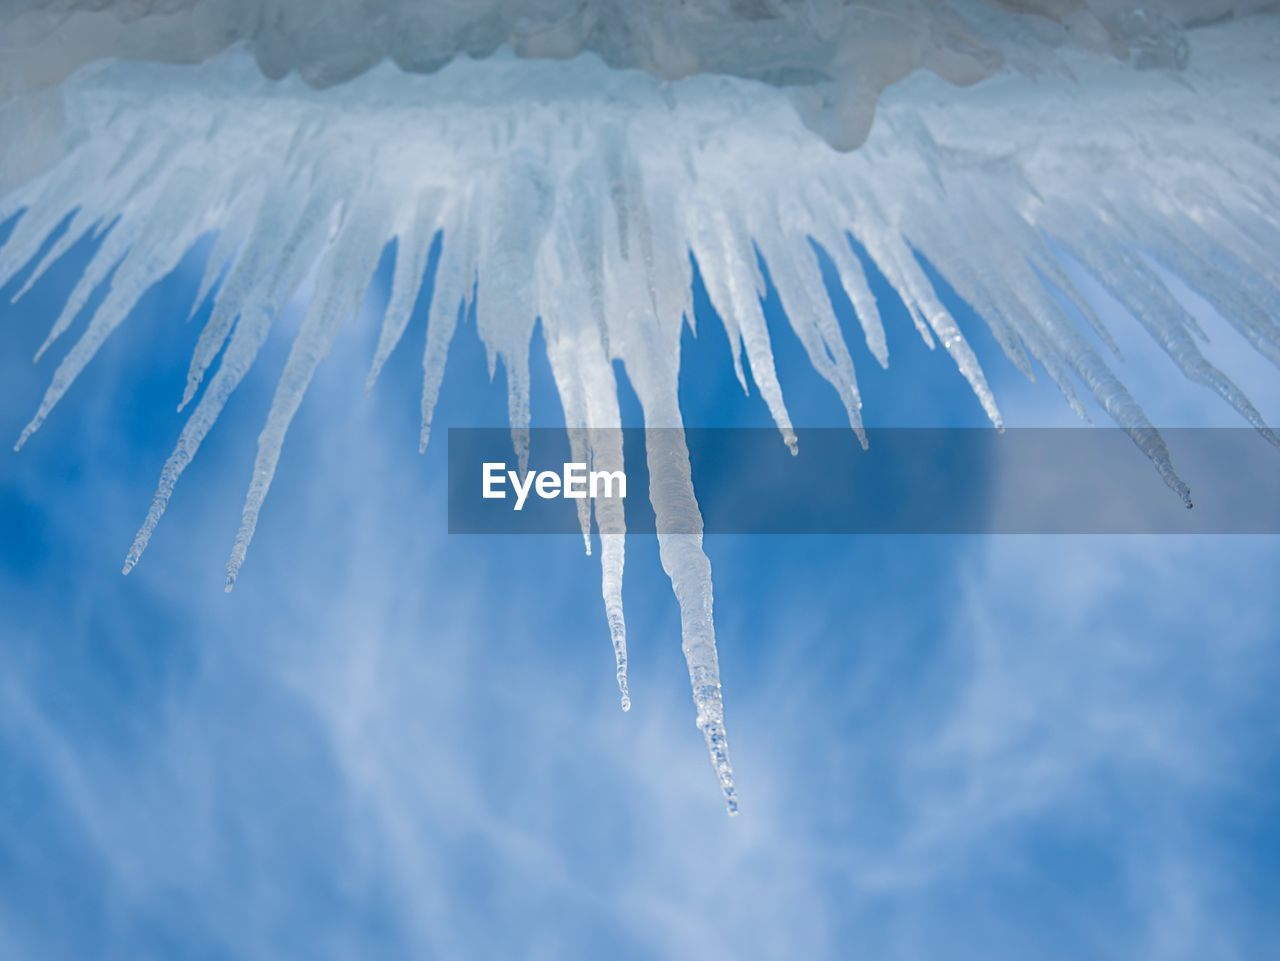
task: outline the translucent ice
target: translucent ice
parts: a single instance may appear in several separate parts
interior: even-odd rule
[[[861,432],[862,405],[854,366],[819,266],[833,264],[876,360],[889,363],[883,324],[863,269],[864,254],[898,291],[925,343],[942,344],[997,427],[1000,409],[976,356],[930,281],[926,262],[981,314],[1009,359],[1030,376],[1040,366],[1081,414],[1083,391],[1129,433],[1175,493],[1188,497],[1163,441],[1109,366],[1104,329],[1060,262],[1063,250],[1135,315],[1176,366],[1275,441],[1244,392],[1200,354],[1196,324],[1161,280],[1171,272],[1217,307],[1265,357],[1280,363],[1280,117],[1279,16],[1194,25],[1247,11],[1248,4],[1165,2],[1136,7],[1106,0],[878,2],[535,3],[346,4],[258,4],[165,2],[0,4],[6,52],[0,59],[0,219],[17,218],[0,256],[0,284],[35,262],[23,290],[78,238],[96,232],[102,241],[40,351],[56,349],[98,288],[107,293],[57,367],[19,446],[27,442],[142,296],[201,236],[216,234],[201,293],[214,303],[193,355],[182,405],[195,403],[124,564],[137,564],[185,469],[257,355],[280,310],[312,274],[316,285],[269,410],[226,575],[229,589],[242,568],[292,419],[339,326],[353,316],[384,248],[394,244],[393,286],[368,376],[371,387],[408,326],[432,248],[439,246],[423,359],[422,443],[425,447],[458,317],[472,309],[492,363],[504,365],[517,448],[529,423],[528,354],[539,319],[576,452],[602,466],[621,463],[622,449],[585,430],[620,424],[613,363],[621,362],[651,426],[681,428],[677,389],[682,325],[690,319],[693,260],[724,326],[742,384],[750,373],[787,444],[795,442],[760,301],[772,286],[808,356]],[[712,617],[712,581],[682,439],[659,431],[649,450],[654,511],[690,533],[662,536],[659,551],[677,597],[697,717],[730,810],[736,810]],[[620,517],[599,517],[603,596],[623,707],[629,704]],[[592,516],[579,517],[590,547]]]

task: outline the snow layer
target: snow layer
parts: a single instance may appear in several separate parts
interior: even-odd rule
[[[760,303],[771,284],[816,370],[838,394],[853,429],[862,432],[855,368],[820,269],[820,253],[834,264],[872,355],[888,365],[885,336],[859,248],[900,293],[924,342],[948,351],[996,427],[1001,415],[978,361],[926,275],[926,260],[985,318],[1009,359],[1030,376],[1039,366],[1083,416],[1082,389],[1130,434],[1178,496],[1189,497],[1164,444],[1081,323],[1108,335],[1069,279],[1062,257],[1074,258],[1140,320],[1174,363],[1276,442],[1243,392],[1200,354],[1198,326],[1160,279],[1166,270],[1200,293],[1267,357],[1280,365],[1280,109],[1280,17],[1264,16],[1194,31],[1193,55],[1184,73],[1142,71],[1107,55],[1062,54],[1063,70],[1034,81],[1007,71],[965,91],[919,74],[887,94],[869,140],[852,154],[830,149],[799,117],[790,91],[754,80],[704,73],[671,83],[645,71],[613,69],[593,53],[558,61],[521,59],[504,50],[484,61],[458,58],[433,74],[408,74],[385,61],[346,83],[320,91],[297,77],[268,80],[249,51],[237,46],[196,67],[106,61],[82,70],[57,89],[19,99],[0,112],[0,142],[39,145],[7,167],[0,219],[20,215],[0,256],[0,284],[38,258],[23,290],[78,238],[95,233],[102,243],[53,326],[41,354],[67,332],[97,288],[108,292],[58,366],[19,447],[26,443],[144,293],[204,235],[217,234],[200,297],[214,302],[194,353],[182,406],[194,405],[125,562],[126,573],[139,561],[180,477],[257,355],[279,311],[311,275],[316,285],[268,413],[226,574],[229,590],[240,573],[292,419],[339,326],[355,313],[386,244],[395,246],[394,282],[369,375],[370,386],[407,329],[433,244],[440,243],[423,360],[422,445],[426,446],[450,342],[463,311],[472,311],[493,363],[504,365],[516,447],[529,423],[528,354],[539,318],[576,450],[599,466],[617,466],[623,453],[577,428],[619,425],[613,361],[622,362],[651,426],[682,427],[677,393],[682,325],[690,319],[694,263],[725,329],[744,390],[749,370],[787,445],[795,442]],[[730,810],[736,810],[716,652],[710,567],[699,534],[661,535],[660,556],[678,598],[697,719]],[[680,433],[656,432],[648,453],[659,530],[701,528]],[[629,704],[622,595],[623,538],[602,538],[602,587],[624,708]]]
[[[669,80],[704,73],[743,77],[787,88],[807,124],[844,150],[861,143],[869,130],[880,91],[921,68],[959,84],[973,83],[1008,65],[1031,72],[1042,70],[1058,46],[1102,52],[1141,67],[1182,67],[1189,53],[1183,28],[1277,6],[1274,0],[893,0],[363,0],[0,0],[0,103],[13,94],[56,83],[84,64],[115,57],[197,64],[235,44],[245,44],[266,76],[280,79],[293,71],[318,88],[344,82],[388,59],[407,72],[435,72],[463,53],[483,59],[505,46],[521,57],[563,59],[590,51],[615,68],[640,69]]]

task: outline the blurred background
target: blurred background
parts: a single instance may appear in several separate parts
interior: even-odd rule
[[[268,403],[300,312],[295,304],[184,477],[145,558],[127,579],[119,568],[184,418],[174,411],[207,306],[186,324],[207,245],[147,296],[22,454],[0,453],[0,959],[761,958],[905,959],[1266,958],[1280,939],[1273,892],[1280,886],[1280,591],[1280,541],[1273,537],[723,537],[709,537],[727,718],[744,814],[727,818],[693,718],[675,603],[650,536],[629,539],[625,585],[634,708],[619,712],[597,566],[576,536],[448,536],[443,432],[421,458],[416,451],[422,312],[371,395],[361,389],[376,338],[373,307],[387,296],[390,260],[385,256],[364,313],[348,322],[302,406],[236,591],[223,594],[223,572]],[[843,315],[871,426],[983,426],[982,412],[944,353],[927,351],[891,290],[876,277],[892,355],[887,373],[871,359],[846,303]],[[0,438],[17,438],[60,356],[29,362],[92,248],[80,243],[16,305],[0,290]],[[1091,287],[1126,356],[1119,371],[1158,426],[1236,425],[1225,404],[1180,377],[1135,322]],[[737,388],[723,330],[698,291],[698,338],[685,334],[682,397],[691,426],[767,426],[763,401]],[[503,426],[506,393],[468,322],[455,341],[437,421],[440,426]],[[1076,423],[1051,386],[1023,382],[970,311],[944,291],[985,366],[1009,424],[1047,426]],[[767,307],[783,386],[798,426],[837,426],[844,418],[834,392],[813,373],[771,295]],[[1205,355],[1230,370],[1271,423],[1280,423],[1280,379],[1220,320],[1183,290],[1212,338]],[[563,422],[539,340],[534,349],[534,424]],[[639,406],[624,383],[623,409],[634,424]],[[1172,496],[1152,471],[1152,497]]]

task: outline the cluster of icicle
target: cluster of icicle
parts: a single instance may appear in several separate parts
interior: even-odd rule
[[[591,54],[568,60],[459,59],[432,75],[405,74],[387,62],[344,84],[319,92],[299,80],[269,81],[238,48],[193,68],[113,61],[85,68],[57,91],[58,160],[0,200],[0,221],[17,217],[0,257],[0,284],[37,259],[23,290],[78,239],[93,233],[99,245],[38,354],[67,333],[96,289],[107,293],[61,361],[18,447],[27,442],[146,290],[169,272],[202,236],[215,235],[198,301],[214,300],[193,354],[182,406],[194,405],[123,567],[137,564],[182,474],[262,347],[277,315],[310,275],[315,287],[268,412],[226,575],[229,590],[240,572],[291,421],[340,324],[355,314],[386,245],[395,244],[393,283],[369,377],[371,386],[409,325],[420,288],[429,283],[420,442],[425,448],[452,336],[470,310],[492,361],[504,365],[516,445],[529,424],[529,348],[539,318],[577,455],[610,466],[621,461],[621,449],[583,449],[620,425],[613,361],[622,362],[650,427],[682,427],[677,390],[682,325],[690,321],[694,263],[725,329],[744,390],[748,370],[787,444],[796,442],[775,369],[760,298],[771,285],[815,368],[840,396],[853,429],[862,433],[856,372],[819,261],[832,263],[873,357],[887,366],[886,338],[861,258],[865,254],[898,292],[927,345],[943,344],[995,425],[1002,421],[980,364],[925,273],[925,259],[984,317],[1008,358],[1028,375],[1039,365],[1083,417],[1082,389],[1132,436],[1173,490],[1187,498],[1163,442],[1082,327],[1108,334],[1070,280],[1062,257],[1072,256],[1135,316],[1187,377],[1213,390],[1274,442],[1248,398],[1199,352],[1200,329],[1161,279],[1168,271],[1200,293],[1264,355],[1280,365],[1280,112],[1275,105],[1280,17],[1259,17],[1196,31],[1193,63],[1179,78],[1083,54],[1036,83],[1005,73],[965,91],[919,75],[889,93],[868,143],[854,153],[836,153],[803,124],[783,91],[739,78],[703,75],[670,84],[644,72],[613,70]],[[696,711],[730,812],[737,804],[726,739],[712,613],[712,577],[700,534],[659,534],[661,560],[677,595]],[[648,456],[658,531],[701,529],[680,431],[656,431]],[[622,535],[602,536],[603,592],[623,702],[627,707]],[[425,276],[433,245],[440,247],[433,278]]]

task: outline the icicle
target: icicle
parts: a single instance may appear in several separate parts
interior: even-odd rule
[[[681,613],[682,646],[689,672],[698,728],[702,731],[729,815],[738,814],[738,801],[728,747],[712,610],[712,589],[710,563],[702,547],[702,521],[693,492],[683,431],[679,429],[649,430],[646,451],[651,481],[650,495],[655,511],[661,561],[673,585]],[[689,528],[691,533],[671,533]]]
[[[174,450],[165,463],[151,504],[124,561],[122,572],[127,575],[141,558],[182,474],[191,461],[228,400],[254,361],[270,329],[272,315],[266,311],[254,310],[240,319],[210,385],[184,426]]]
[[[259,438],[258,453],[243,510],[241,523],[227,565],[226,591],[232,590],[252,539],[262,505],[274,475],[286,433],[318,364],[327,353],[340,322],[357,310],[377,263],[380,247],[374,242],[382,211],[373,203],[352,211],[349,223],[340,228],[322,263],[316,293],[294,342],[276,390],[266,424]]]
[[[89,199],[78,195],[77,187],[84,182],[93,182],[93,158],[84,147],[71,154],[53,171],[14,193],[10,202],[4,204],[4,211],[23,212],[0,253],[0,286],[7,284],[19,270],[31,262],[41,247],[62,221],[70,214],[73,220],[83,224],[86,233],[98,218],[87,210],[83,217],[77,220]]]
[[[120,221],[113,226],[69,295],[64,307],[36,352],[33,359],[38,362],[57,339],[69,328],[101,283],[105,281],[122,261],[141,231],[142,224],[132,221]]]
[[[948,264],[948,279],[958,294],[986,320],[1006,356],[1030,381],[1036,379],[1026,352],[1043,366],[1074,412],[1084,421],[1089,419],[1072,386],[1056,351],[1047,342],[1042,330],[1025,319],[1028,315],[1037,316],[1047,305],[1044,288],[1020,262],[1020,251],[1016,250],[1007,257],[1000,256],[1004,251],[985,250],[980,258],[967,257],[963,241],[951,229],[940,228],[912,234],[923,254],[933,262]],[[1018,265],[998,277],[993,277],[985,255],[993,252],[1002,263]],[[1020,241],[1016,233],[1008,244],[1016,248]]]
[[[427,333],[423,358],[423,378],[419,451],[424,453],[429,443],[432,415],[443,379],[448,349],[455,331],[459,315],[465,311],[474,293],[475,273],[471,234],[465,212],[447,220],[442,239],[442,250],[436,272],[428,318]]]
[[[261,191],[243,190],[228,210],[225,221],[218,231],[203,272],[200,285],[192,304],[191,313],[192,318],[206,300],[216,283],[225,276],[236,254],[240,251],[255,227],[255,214],[262,210],[263,199]],[[259,226],[263,221],[257,220]]]
[[[641,314],[646,299],[657,317],[681,311],[679,296],[674,304],[663,280],[679,273],[678,264],[688,262],[678,254],[662,256],[654,246],[652,214],[638,203],[638,193],[643,190],[637,171],[630,171],[630,189],[614,183],[614,217],[605,230],[593,216],[593,191],[576,191],[565,210],[565,219],[554,232],[556,240],[544,246],[550,270],[541,311],[565,349],[558,381],[570,382],[569,396],[580,395],[582,423],[597,428],[586,433],[592,470],[623,470],[621,421],[616,384],[608,353],[610,340],[603,305],[607,283],[611,299],[626,302],[633,315]],[[592,503],[601,542],[601,584],[622,711],[630,710],[626,630],[621,591],[625,557],[625,515],[621,502],[606,500]],[[639,238],[639,269],[634,261],[627,270],[619,259],[628,227],[634,228]],[[590,181],[589,169],[573,170],[570,180],[580,183]],[[639,288],[642,269],[649,296],[643,297]],[[683,274],[683,291],[689,290],[689,278]],[[623,287],[631,287],[628,295],[619,294]],[[590,303],[581,303],[582,291]],[[627,343],[621,336],[614,343]]]
[[[432,197],[430,204],[422,203],[408,227],[399,234],[392,288],[374,356],[366,382],[366,390],[370,390],[376,382],[384,365],[402,337],[424,278],[429,254],[438,232],[439,222],[427,213],[428,208],[438,208],[440,198]]]
[[[26,280],[12,296],[11,302],[15,303],[30,291],[50,267],[77,242],[84,238],[94,225],[93,215],[81,207],[75,211],[66,227],[32,269]],[[0,278],[0,285],[3,285],[4,278]]]
[[[539,266],[539,314],[543,318],[549,361],[564,408],[574,459],[588,461],[591,470],[621,470],[623,466],[621,425],[615,380],[596,324],[587,305],[579,260],[569,231],[555,231],[555,241],[544,245]],[[629,710],[631,703],[627,674],[626,632],[621,593],[624,562],[625,520],[621,503],[612,499],[591,502],[579,500],[579,516],[585,540],[589,543],[591,504],[596,513],[601,543],[602,594],[615,662],[615,672],[623,711]]]
[[[550,241],[542,248],[536,270],[536,311],[541,320],[547,353],[563,410],[574,462],[587,462],[590,441],[587,431],[592,425],[579,366],[583,362],[579,356],[577,324],[589,315],[582,284],[568,279],[571,271],[566,255],[570,243],[563,230],[554,230]],[[591,555],[591,506],[586,498],[577,503],[576,508],[586,554]]]
[[[760,301],[763,286],[750,244],[740,231],[726,222],[721,214],[704,212],[706,226],[694,227],[693,252],[712,304],[724,322],[732,340],[736,333],[745,351],[752,375],[785,443],[792,452],[796,452],[797,442],[775,370],[772,351]]]
[[[970,386],[993,425],[999,429],[1003,427],[1003,421],[979,363],[955,321],[937,297],[930,283],[916,261],[913,252],[896,236],[886,232],[869,235],[864,244],[899,292],[918,324],[923,322],[941,342]]]
[[[944,227],[931,230],[912,231],[912,243],[933,263],[948,263],[948,283],[983,317],[1004,354],[1024,376],[1033,381],[1035,377],[1027,355],[1027,338],[1019,333],[1017,322],[1010,312],[997,307],[998,291],[1005,283],[1004,278],[992,284],[989,269],[984,268],[985,257],[976,263],[965,254],[963,241],[956,238],[953,231]],[[1034,356],[1043,363],[1045,359],[1031,347]]]
[[[843,291],[853,306],[861,327],[867,347],[883,369],[888,369],[889,357],[886,336],[876,300],[871,290],[863,269],[852,249],[847,236],[837,232],[823,230],[821,222],[815,219],[811,227],[812,239],[832,261],[838,273]]]
[[[1093,349],[1089,347],[1074,327],[1056,309],[1041,309],[1045,301],[1036,298],[1029,305],[1040,328],[1115,423],[1125,431],[1154,466],[1164,482],[1187,506],[1191,508],[1190,491],[1174,469],[1168,448],[1160,434],[1150,423],[1142,409]]]
[[[682,649],[686,659],[696,713],[696,723],[703,736],[730,816],[738,813],[738,799],[728,747],[712,610],[713,600],[710,565],[702,546],[702,520],[692,485],[688,451],[677,405],[677,388],[674,370],[661,357],[661,341],[631,359],[627,370],[644,407],[646,426],[646,457],[650,479],[650,499],[654,509],[661,561],[676,594],[681,616]]]
[[[861,416],[862,403],[851,358],[836,324],[813,254],[802,237],[793,235],[789,238],[761,239],[768,245],[763,257],[769,276],[777,290],[790,326],[801,342],[814,369],[833,386],[840,398],[851,426],[863,447],[868,446]]]
[[[477,329],[483,341],[501,358],[506,373],[509,423],[521,473],[527,471],[529,452],[529,347],[536,316],[533,298],[534,264],[554,207],[555,185],[531,158],[519,158],[504,172],[499,183],[489,185],[482,202],[503,212],[480,237],[480,262],[485,266],[479,271],[476,299]]]
[[[100,263],[113,262],[118,252],[123,256],[116,269],[111,288],[80,339],[59,365],[36,413],[22,432],[15,446],[18,451],[39,427],[113,331],[120,325],[144,293],[158,280],[169,273],[179,262],[198,232],[185,218],[185,212],[171,205],[166,208],[169,216],[159,217],[144,229],[140,227],[120,234],[135,243],[132,247],[114,246],[101,259]],[[180,194],[191,187],[179,178],[170,186],[172,194]],[[56,326],[38,353],[37,358],[61,329]],[[61,315],[68,325],[73,314],[69,305]]]
[[[1280,439],[1265,423],[1260,413],[1236,385],[1203,357],[1188,334],[1190,315],[1145,264],[1115,245],[1109,244],[1092,231],[1086,231],[1072,247],[1073,253],[1148,331],[1165,352],[1188,378],[1216,392],[1262,434],[1272,445],[1280,446]]]
[[[1232,263],[1229,256],[1221,252],[1217,258],[1203,260],[1197,257],[1191,248],[1162,225],[1151,224],[1145,232],[1153,236],[1152,248],[1156,258],[1206,300],[1260,353],[1276,365],[1280,367],[1280,326],[1268,312],[1266,291],[1260,287],[1258,279],[1242,264]],[[1205,236],[1201,245],[1207,247],[1213,242]]]

